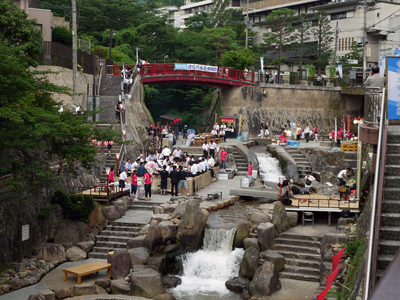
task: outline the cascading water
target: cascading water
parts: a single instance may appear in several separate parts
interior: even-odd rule
[[[184,273],[181,277],[182,283],[175,288],[171,290],[176,299],[183,300],[233,300],[240,299],[239,295],[230,292],[225,286],[225,282],[230,279],[238,276],[239,266],[243,256],[244,250],[238,248],[232,251],[232,246],[236,228],[230,230],[222,229],[206,229],[202,249],[194,253],[187,253],[183,259],[183,267]]]
[[[279,162],[276,158],[271,157],[271,154],[267,153],[254,153],[257,157],[259,165],[259,173],[261,178],[265,181],[272,182],[277,184],[280,182],[279,181],[278,177],[283,175],[282,174],[281,168]]]

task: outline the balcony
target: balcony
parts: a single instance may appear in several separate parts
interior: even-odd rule
[[[249,2],[249,7],[248,5],[249,10],[256,10],[274,8],[278,8],[282,6],[288,6],[292,4],[300,5],[313,2],[321,2],[317,0],[299,1],[301,0],[260,0],[262,1],[258,1],[250,3]],[[244,5],[243,6],[243,12],[244,14],[247,10],[247,4],[246,4]]]

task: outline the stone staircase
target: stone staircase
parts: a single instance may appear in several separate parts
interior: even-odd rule
[[[102,78],[100,90],[100,107],[102,110],[100,113],[100,121],[103,123],[111,123],[115,121],[115,106],[118,102],[119,98],[119,95],[121,95],[121,78],[118,76],[106,76]]]
[[[320,249],[322,237],[317,237],[287,233],[283,233],[276,239],[275,250],[285,257],[286,263],[283,271],[279,273],[280,278],[284,278],[297,280],[319,282],[320,278],[321,250]]]
[[[294,160],[295,160],[297,167],[299,179],[303,180],[307,173],[307,171],[312,171],[311,165],[310,164],[305,156],[299,149],[300,148],[292,147],[285,147],[286,152],[291,155]]]
[[[384,182],[382,206],[381,217],[380,234],[378,255],[377,262],[377,280],[381,277],[389,264],[393,259],[400,246],[400,126],[390,126],[388,129],[388,140],[386,158],[386,162]]]
[[[233,156],[238,174],[236,175],[247,175],[248,165],[248,163],[247,158],[245,158],[234,146],[233,150],[232,155]]]

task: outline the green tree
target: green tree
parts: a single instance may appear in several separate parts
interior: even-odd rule
[[[234,40],[236,36],[235,32],[229,28],[214,28],[210,29],[206,28],[202,32],[206,37],[206,42],[207,42],[206,46],[210,49],[215,50],[215,59],[222,58],[223,51],[226,50],[235,49],[237,46]]]
[[[214,24],[212,20],[210,15],[206,12],[202,12],[196,13],[196,14],[190,17],[185,20],[185,24],[187,27],[185,30],[200,32],[205,28],[213,28]]]
[[[296,30],[294,34],[294,39],[293,48],[296,49],[299,56],[299,76],[302,76],[303,66],[303,59],[305,55],[309,53],[309,44],[310,38],[309,31],[311,26],[311,22],[309,22],[306,16],[306,14],[302,13],[301,14],[297,16],[295,20],[296,24],[294,27]]]
[[[351,51],[343,56],[339,61],[339,64],[342,65],[343,79],[347,80],[349,76],[351,68],[353,65],[349,63],[349,60],[356,60],[360,62],[362,58],[360,54],[361,51],[362,53],[362,47],[358,46],[358,43],[354,40],[351,46]]]
[[[15,1],[9,0],[2,0],[0,3],[0,41],[6,42],[8,46],[15,46],[14,50],[18,50],[21,54],[25,55],[27,61],[30,66],[37,66],[41,52],[43,39],[41,31],[35,27],[36,21],[27,19],[27,14],[16,6]]]
[[[316,60],[318,75],[321,75],[321,71],[327,65],[332,54],[331,44],[334,38],[332,29],[328,15],[327,11],[319,11],[315,16],[314,21],[316,25],[311,28],[311,32],[317,44],[316,53]]]
[[[231,51],[225,52],[222,61],[222,65],[227,67],[231,67],[239,70],[243,70],[245,67],[249,67],[254,65],[255,61],[255,57],[251,50],[247,48],[243,48],[237,51]]]
[[[280,72],[280,66],[281,62],[287,60],[286,53],[294,39],[292,22],[293,22],[294,11],[285,7],[280,9],[274,10],[266,17],[265,22],[270,31],[264,34],[264,45],[267,47],[273,47],[278,48],[278,57],[272,60],[272,64],[278,64],[278,76]],[[279,75],[278,77],[278,83],[279,81]]]
[[[72,47],[72,31],[68,29],[65,27],[55,27],[52,31],[52,41],[55,42],[56,42]]]

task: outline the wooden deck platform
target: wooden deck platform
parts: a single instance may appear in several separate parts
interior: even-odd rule
[[[119,189],[117,186],[112,192],[111,190],[109,197],[111,199],[107,199],[107,193],[106,188],[105,188],[98,186],[81,191],[80,193],[84,195],[91,195],[96,202],[104,203],[105,205],[109,205],[109,200],[114,200],[119,197],[130,194],[130,185],[128,185],[128,187],[123,188],[125,189]]]
[[[108,269],[109,271],[109,275],[111,278],[111,265],[112,264],[99,261],[94,261],[96,262],[93,262],[68,268],[62,270],[64,273],[64,281],[67,281],[67,275],[69,274],[77,276],[77,283],[81,285],[81,278],[82,276],[90,274],[99,272],[99,271]]]

